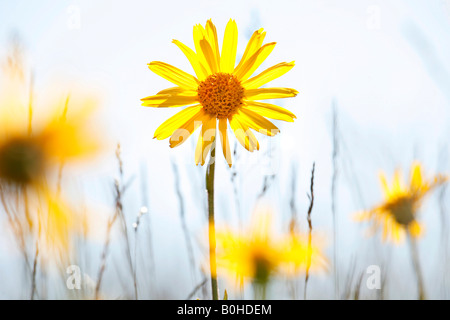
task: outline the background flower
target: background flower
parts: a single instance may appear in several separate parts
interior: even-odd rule
[[[361,221],[369,220],[373,225],[374,231],[381,229],[383,240],[390,240],[396,243],[401,242],[405,237],[407,231],[414,237],[420,237],[423,228],[417,220],[417,216],[425,196],[438,186],[443,184],[447,179],[441,175],[437,175],[429,179],[423,176],[421,163],[416,162],[411,165],[409,184],[405,184],[402,179],[401,172],[397,169],[390,187],[383,172],[380,175],[381,184],[385,195],[385,202],[364,213],[360,213],[356,218]]]
[[[217,233],[218,259],[218,264],[219,270],[226,273],[231,280],[242,279],[247,279],[252,281],[258,285],[267,285],[272,278],[283,275],[290,276],[303,275],[306,269],[307,257],[309,253],[307,237],[299,233],[295,234],[289,233],[283,234],[275,233],[273,228],[274,216],[270,213],[256,212],[252,221],[246,229],[241,232],[223,229]],[[311,271],[326,270],[326,259],[323,250],[323,244],[318,243],[314,237],[311,250]]]

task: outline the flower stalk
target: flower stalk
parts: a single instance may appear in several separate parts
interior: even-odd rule
[[[418,299],[421,300],[425,300],[426,296],[424,287],[424,283],[422,273],[420,262],[417,245],[417,242],[413,235],[408,231],[407,233],[411,251],[411,256],[417,281],[418,293]]]
[[[214,189],[215,167],[215,154],[216,140],[214,139],[211,146],[211,150],[210,159],[207,167],[206,174],[206,186],[208,201],[208,211],[209,233],[209,246],[210,268],[211,277],[212,299],[215,300],[219,300],[219,296],[217,278],[216,246],[215,226],[214,207]]]

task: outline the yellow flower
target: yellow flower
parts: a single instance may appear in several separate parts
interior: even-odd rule
[[[18,186],[24,186],[36,184],[40,184],[47,173],[59,163],[90,156],[98,149],[99,143],[88,131],[86,127],[87,121],[93,109],[89,107],[73,113],[66,119],[62,119],[60,115],[55,112],[50,120],[37,124],[30,133],[27,127],[21,123],[21,119],[15,119],[5,113],[0,116],[0,180]]]
[[[172,40],[187,57],[194,70],[196,76],[191,75],[171,65],[158,61],[150,62],[149,69],[177,86],[159,92],[155,95],[143,98],[143,106],[158,107],[188,107],[167,120],[157,128],[154,137],[160,140],[170,137],[170,147],[180,146],[198,127],[202,126],[195,154],[196,165],[203,164],[215,138],[217,122],[224,156],[228,164],[232,164],[231,155],[227,133],[228,123],[242,146],[251,152],[259,149],[259,144],[251,129],[269,136],[275,136],[279,130],[268,118],[292,122],[295,117],[290,111],[275,105],[256,101],[260,100],[295,97],[298,91],[288,88],[259,88],[267,83],[281,76],[293,68],[295,62],[283,62],[271,67],[255,76],[251,77],[255,71],[275,48],[275,42],[262,45],[265,35],[262,29],[255,31],[250,39],[240,62],[235,67],[238,35],[236,23],[231,18],[226,27],[221,52],[219,48],[216,26],[209,19],[204,27],[199,24],[194,26],[194,43],[196,52],[177,40]]]
[[[72,251],[74,236],[82,234],[83,222],[80,216],[62,200],[59,195],[48,187],[47,177],[64,162],[88,156],[98,147],[98,143],[84,131],[84,122],[88,114],[86,110],[78,114],[74,114],[71,120],[63,121],[55,118],[29,134],[26,129],[21,130],[19,126],[6,126],[2,127],[0,139],[0,184],[11,187],[10,192],[17,192],[25,203],[25,215],[18,215],[18,220],[22,221],[22,233],[29,236],[34,240],[38,240],[40,255],[44,261],[57,259],[66,264]]]
[[[414,237],[419,237],[422,233],[423,226],[416,220],[417,214],[420,208],[424,198],[432,189],[444,183],[447,179],[440,174],[428,180],[423,177],[422,168],[419,162],[414,162],[411,168],[409,184],[405,184],[402,180],[401,172],[397,170],[394,175],[391,187],[388,184],[384,173],[380,173],[380,179],[385,196],[385,202],[366,212],[360,213],[356,216],[357,220],[362,221],[366,220],[372,222],[372,232],[382,228],[382,236],[383,240],[390,240],[395,243],[400,243],[404,238],[407,231]]]
[[[293,275],[305,272],[309,264],[309,272],[317,272],[327,270],[328,261],[323,252],[324,240],[317,236],[312,236],[311,246],[308,245],[308,235],[297,232],[285,237],[283,247],[284,248],[283,252],[284,254],[283,259],[285,263],[285,267],[287,275]]]
[[[296,234],[283,235],[278,237],[273,235],[271,230],[272,220],[270,214],[259,214],[249,230],[244,231],[241,235],[230,231],[220,231],[216,234],[217,242],[217,256],[219,269],[226,271],[231,278],[237,276],[241,278],[249,278],[258,284],[266,284],[273,275],[281,273],[288,275],[294,275],[301,271],[304,272],[307,264],[309,251],[311,254],[311,270],[314,271],[323,268],[326,260],[321,252],[321,248],[314,243],[311,247],[311,251],[308,250],[308,243],[306,237]]]
[[[269,233],[270,218],[267,216],[260,215],[257,220],[253,228],[241,235],[228,231],[221,231],[216,234],[218,267],[228,272],[231,277],[237,276],[244,278],[252,278],[255,282],[263,284],[267,283],[270,277],[278,268],[282,260],[279,254],[279,247],[273,241]]]
[[[23,102],[23,96],[16,81],[10,76],[3,79],[0,95],[0,190],[5,213],[9,215],[16,233],[31,239],[33,244],[37,240],[39,247],[39,256],[44,259],[58,257],[62,259],[67,259],[71,251],[73,236],[82,232],[83,222],[80,216],[61,199],[60,192],[53,192],[48,179],[58,171],[62,165],[94,155],[100,146],[100,142],[89,128],[89,124],[95,104],[92,99],[86,98],[77,103],[66,105],[63,111],[56,108],[48,115],[46,110],[38,110],[31,105],[28,111]],[[35,118],[30,121],[32,110]],[[10,199],[12,211],[9,205],[5,204]]]
[[[21,222],[21,232],[33,241],[38,240],[39,246],[39,254],[43,261],[53,260],[57,258],[66,264],[72,251],[74,236],[81,234],[83,225],[82,218],[71,209],[61,198],[58,193],[50,190],[47,179],[51,173],[56,171],[63,163],[91,155],[100,144],[94,138],[85,131],[85,122],[90,111],[84,110],[72,115],[70,119],[63,120],[55,114],[50,121],[38,124],[30,134],[25,126],[21,126],[17,121],[2,121],[2,126],[0,130],[0,185],[9,187],[10,195],[17,193],[24,202],[25,215],[17,215],[16,219]],[[7,188],[2,188],[0,192],[7,191]]]

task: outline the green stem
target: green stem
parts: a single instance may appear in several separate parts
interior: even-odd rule
[[[426,298],[423,279],[422,274],[420,262],[418,252],[417,243],[415,239],[408,230],[407,233],[410,245],[411,251],[411,255],[414,268],[416,274],[418,289],[418,299],[421,300],[425,300]]]
[[[257,300],[267,300],[267,289],[268,281],[262,282],[264,283],[259,283],[255,281],[253,284],[254,292],[254,299]]]
[[[219,300],[217,277],[216,247],[215,227],[214,212],[214,188],[215,166],[215,147],[216,145],[215,140],[212,142],[210,158],[207,168],[206,175],[206,186],[208,198],[208,211],[209,233],[209,245],[210,267],[211,276],[212,296],[212,300]]]

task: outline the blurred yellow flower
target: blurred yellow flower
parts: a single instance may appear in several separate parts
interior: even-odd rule
[[[70,256],[73,238],[77,234],[81,234],[83,227],[83,222],[80,216],[62,200],[59,194],[49,188],[47,178],[59,169],[62,164],[71,160],[83,158],[93,154],[99,147],[99,141],[85,130],[85,123],[93,110],[89,108],[73,113],[69,119],[63,119],[55,113],[49,121],[37,124],[30,133],[20,120],[1,116],[0,143],[0,185],[9,187],[10,195],[14,198],[15,192],[24,203],[25,214],[16,217],[21,223],[21,230],[16,230],[39,244],[39,254],[43,262],[57,258],[65,263]],[[6,187],[1,191],[8,191]]]
[[[380,173],[380,180],[385,196],[385,202],[368,211],[356,214],[356,220],[361,221],[370,221],[372,224],[372,233],[382,228],[382,239],[398,243],[402,242],[408,232],[414,237],[418,237],[422,234],[423,226],[416,220],[417,214],[422,204],[424,197],[434,188],[444,183],[448,179],[441,175],[436,175],[428,180],[424,178],[421,164],[416,162],[411,166],[409,184],[405,184],[402,180],[402,176],[399,170],[395,172],[391,186],[389,186],[384,173]]]
[[[318,272],[327,270],[328,261],[323,252],[324,247],[325,247],[323,239],[313,235],[310,248],[308,245],[308,235],[298,232],[294,232],[285,237],[283,247],[284,248],[283,253],[284,269],[288,275],[293,275],[305,272],[308,267],[309,262],[309,272]]]
[[[19,70],[6,69],[5,73],[0,76],[0,190],[5,211],[9,217],[16,234],[38,243],[40,258],[69,258],[74,234],[82,234],[84,220],[62,199],[59,191],[52,191],[49,181],[52,175],[61,170],[63,164],[87,158],[97,153],[101,145],[99,135],[92,132],[90,124],[96,105],[95,100],[89,97],[79,99],[71,105],[68,98],[63,108],[36,109],[32,101],[24,95],[24,82],[15,75]],[[11,201],[15,210],[10,210],[6,203],[7,199]]]
[[[278,268],[283,259],[279,255],[280,249],[277,244],[273,242],[269,233],[269,217],[265,216],[260,216],[253,227],[242,235],[237,234],[229,231],[221,231],[216,234],[218,267],[228,272],[232,278],[236,276],[250,278],[258,283],[267,283],[270,277]]]
[[[195,153],[195,163],[203,165],[216,135],[217,120],[223,153],[229,166],[233,165],[227,133],[228,123],[242,146],[251,152],[259,149],[258,141],[250,129],[252,129],[269,136],[275,136],[279,130],[268,118],[292,122],[296,118],[294,114],[284,108],[268,103],[256,102],[260,100],[295,97],[298,91],[288,88],[259,88],[265,84],[281,76],[293,68],[295,62],[283,62],[269,68],[254,77],[250,78],[275,47],[275,42],[262,45],[266,33],[261,29],[254,32],[238,65],[235,67],[238,36],[237,24],[231,18],[226,27],[221,52],[219,48],[216,28],[210,19],[204,27],[199,24],[194,26],[194,43],[196,52],[177,40],[172,40],[187,57],[195,72],[196,76],[191,75],[171,65],[157,61],[149,63],[149,69],[177,86],[159,92],[155,95],[143,98],[143,106],[158,107],[174,107],[189,106],[166,121],[157,128],[154,137],[160,140],[170,137],[170,147],[180,146],[198,127],[202,126]]]
[[[35,125],[31,134],[20,119],[16,119],[6,114],[0,115],[0,180],[18,186],[30,186],[41,183],[46,174],[61,163],[91,155],[97,150],[100,144],[86,128],[86,122],[94,109],[90,106],[75,112],[67,119],[62,119],[60,115],[55,112],[48,121]]]
[[[228,231],[221,231],[216,234],[217,242],[217,256],[219,269],[223,270],[232,278],[237,276],[243,278],[250,278],[257,284],[265,285],[273,275],[277,274],[294,275],[305,271],[308,258],[308,254],[311,253],[311,271],[314,271],[325,268],[326,260],[322,252],[322,248],[314,242],[309,252],[307,238],[299,234],[289,234],[278,236],[273,235],[271,228],[272,224],[272,219],[270,214],[258,214],[251,228],[240,234]]]

